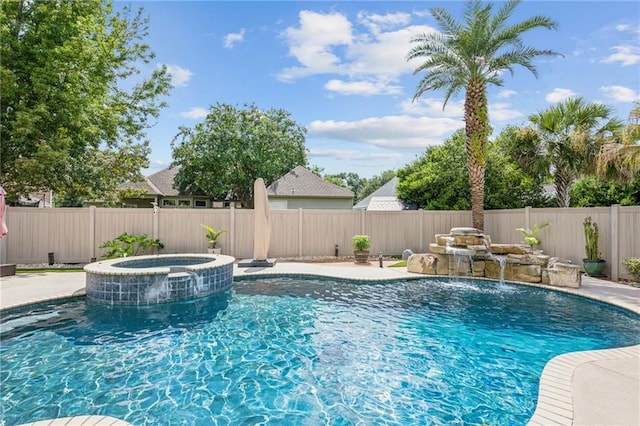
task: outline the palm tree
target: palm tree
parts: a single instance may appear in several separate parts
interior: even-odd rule
[[[551,50],[540,50],[524,45],[521,37],[525,32],[539,27],[555,29],[557,24],[548,17],[535,16],[513,25],[506,24],[521,0],[512,0],[502,3],[496,14],[492,16],[493,4],[483,4],[477,0],[471,0],[466,4],[463,23],[457,22],[445,9],[435,8],[429,10],[442,31],[415,36],[411,42],[417,44],[408,52],[407,59],[425,58],[424,63],[415,69],[414,74],[425,71],[426,75],[419,82],[413,100],[417,99],[428,90],[446,89],[443,110],[451,96],[465,89],[464,111],[467,161],[472,202],[472,219],[474,228],[484,229],[484,175],[487,158],[487,144],[491,129],[488,117],[486,90],[488,84],[503,86],[503,71],[512,73],[515,65],[523,66],[537,76],[537,70],[531,61],[538,56],[555,56],[559,54]]]
[[[556,187],[557,201],[559,207],[568,207],[570,200],[570,190],[573,183],[577,178],[586,173],[593,173],[595,169],[595,160],[601,146],[611,141],[615,133],[619,131],[623,124],[619,119],[611,117],[613,111],[611,107],[597,102],[587,102],[581,97],[574,97],[558,103],[545,110],[531,115],[529,119],[535,126],[541,142],[544,147],[544,152],[551,166],[551,172]]]
[[[621,142],[607,143],[602,146],[597,157],[597,174],[602,177],[608,180],[627,182],[631,181],[640,171],[640,102],[636,102],[637,107],[630,112],[627,124],[621,132]]]

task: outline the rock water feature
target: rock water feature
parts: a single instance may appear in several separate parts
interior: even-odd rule
[[[429,245],[429,254],[412,254],[407,261],[407,270],[411,272],[430,275],[441,275],[471,277],[484,277],[502,280],[545,284],[563,287],[579,288],[581,284],[581,276],[579,266],[571,264],[569,260],[552,257],[533,251],[530,246],[522,244],[493,244],[489,236],[474,228],[452,228],[449,234],[436,234],[435,238],[436,242]]]

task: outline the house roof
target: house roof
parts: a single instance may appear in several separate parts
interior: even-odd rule
[[[179,191],[173,187],[173,181],[179,169],[178,167],[171,167],[159,171],[148,176],[147,176],[143,182],[129,182],[122,185],[122,187],[126,188],[141,189],[145,190],[148,195],[152,195],[173,196],[180,195]]]
[[[354,194],[352,191],[331,183],[325,181],[319,176],[302,166],[297,166],[290,172],[270,184],[267,188],[267,195],[272,196],[301,197],[322,197],[345,198],[353,198]]]
[[[416,210],[416,206],[405,202],[396,196],[396,186],[398,182],[398,178],[394,177],[382,186],[354,206],[353,209],[358,209],[384,211]]]

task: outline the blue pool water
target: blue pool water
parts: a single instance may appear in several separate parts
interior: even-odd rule
[[[0,424],[12,425],[56,417],[91,414],[111,415],[137,425],[207,425],[292,424],[320,425],[387,424],[391,425],[460,424],[525,425],[535,408],[539,377],[546,362],[556,355],[571,351],[609,348],[639,343],[640,316],[611,306],[537,288],[482,281],[414,280],[383,284],[357,284],[316,279],[272,278],[235,282],[233,291],[199,300],[143,307],[98,305],[81,299],[42,305],[5,316],[0,326],[1,405]]]

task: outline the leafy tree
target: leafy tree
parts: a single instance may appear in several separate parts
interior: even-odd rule
[[[145,132],[164,105],[159,99],[170,90],[170,78],[165,68],[156,70],[147,78],[142,78],[137,67],[155,57],[145,42],[148,23],[143,17],[141,9],[136,12],[127,7],[116,13],[108,0],[59,1],[27,0],[0,2],[0,84],[2,88],[0,119],[2,169],[1,180],[9,193],[14,197],[36,191],[49,190],[68,199],[106,198],[123,182],[142,179],[140,170],[148,165],[149,148]]]
[[[607,140],[612,138],[613,134],[621,129],[622,125],[621,121],[615,118],[611,118],[612,110],[609,106],[596,102],[588,102],[579,96],[558,103],[543,111],[532,114],[529,118],[534,125],[539,137],[538,142],[540,146],[539,150],[546,157],[557,190],[557,203],[559,207],[568,207],[570,203],[570,188],[574,181],[582,175],[595,170],[595,160],[600,148]]]
[[[174,165],[181,167],[175,178],[175,183],[182,191],[203,192],[215,197],[224,197],[232,190],[245,207],[253,208],[253,186],[256,179],[262,177],[267,185],[299,165],[307,165],[305,142],[306,129],[297,124],[291,117],[289,113],[281,109],[260,110],[254,104],[245,104],[243,109],[227,104],[218,104],[211,107],[207,117],[193,128],[181,127],[172,142]]]
[[[412,42],[416,44],[408,53],[407,60],[424,57],[425,61],[413,73],[426,72],[425,76],[420,81],[414,96],[414,101],[430,90],[446,89],[444,107],[451,96],[464,89],[465,93],[464,115],[466,140],[465,147],[471,198],[473,227],[484,229],[483,210],[485,203],[485,172],[488,157],[487,146],[491,128],[488,117],[488,107],[486,93],[487,85],[503,86],[503,73],[508,70],[512,75],[514,65],[524,66],[537,77],[537,70],[531,60],[539,56],[554,56],[559,54],[551,50],[541,50],[525,45],[521,37],[527,32],[540,27],[554,29],[557,24],[549,18],[542,16],[535,16],[512,25],[507,24],[520,0],[509,0],[503,3],[496,14],[492,15],[493,3],[483,4],[477,0],[471,0],[467,3],[462,22],[457,22],[446,9],[432,8],[431,13],[442,31],[425,34],[412,38]]]
[[[461,129],[439,146],[429,147],[424,155],[411,164],[398,171],[399,182],[397,190],[400,197],[408,202],[417,203],[420,208],[432,210],[468,210],[471,206],[468,174],[468,169],[458,166],[465,157],[465,135]],[[546,207],[549,202],[544,193],[541,184],[522,171],[508,156],[503,153],[499,143],[492,143],[489,147],[486,173],[485,202],[488,209],[520,208],[528,205],[536,207]]]
[[[361,178],[357,173],[351,172],[347,173],[344,172],[336,174],[330,174],[324,175],[323,179],[326,181],[350,190],[355,194],[355,202],[358,198],[358,194],[362,189],[366,182],[366,178]]]
[[[365,180],[363,185],[360,190],[357,194],[356,202],[359,202],[384,185],[396,176],[396,171],[392,170],[386,170],[381,173],[370,178]]]
[[[630,112],[627,124],[622,130],[620,140],[616,142],[605,143],[601,148],[597,158],[597,175],[611,181],[616,181],[628,182],[640,173],[640,102],[636,102],[636,107]]]
[[[621,182],[609,181],[593,176],[586,176],[576,181],[573,185],[570,192],[570,202],[572,207],[605,207],[614,204],[619,204],[625,206],[640,205],[640,175],[636,175],[634,179],[627,183]]]

